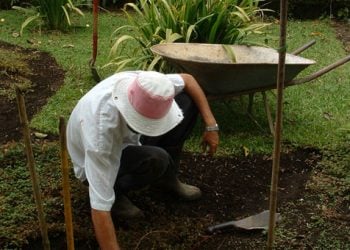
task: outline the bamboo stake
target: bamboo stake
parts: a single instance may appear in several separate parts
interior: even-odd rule
[[[65,222],[66,228],[67,250],[74,250],[74,242],[72,217],[71,204],[70,186],[69,181],[68,157],[66,142],[66,126],[64,118],[60,116],[59,123],[60,145],[61,168],[62,174],[62,185],[63,189],[64,207]]]
[[[277,99],[276,120],[274,142],[273,161],[271,181],[270,194],[270,201],[269,208],[270,212],[269,217],[269,225],[268,236],[267,249],[272,249],[274,242],[274,233],[276,220],[275,215],[276,215],[277,199],[277,192],[279,172],[280,161],[281,141],[282,119],[283,103],[283,95],[285,76],[285,67],[286,45],[286,35],[287,13],[287,0],[280,0],[280,42],[279,59],[277,81]]]
[[[34,197],[37,209],[40,229],[41,229],[42,242],[44,250],[50,250],[50,243],[49,241],[46,222],[42,204],[41,195],[39,184],[39,179],[35,169],[35,163],[31,143],[30,130],[28,125],[28,121],[25,104],[24,98],[19,88],[16,86],[16,95],[17,103],[19,114],[20,125],[22,128],[25,145],[26,154],[27,158],[27,165],[29,170],[32,183]]]
[[[96,69],[95,64],[96,59],[97,55],[98,39],[98,20],[99,4],[99,0],[93,0],[93,44],[92,57],[89,64],[90,64],[90,67],[93,78],[96,82],[100,82],[101,80],[101,78]]]
[[[98,20],[99,4],[99,0],[93,0],[93,48],[92,55],[92,59],[91,63],[93,67],[94,65],[94,64],[96,60],[97,55],[98,37]]]

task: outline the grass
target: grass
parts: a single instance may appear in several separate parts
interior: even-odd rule
[[[32,85],[32,82],[27,78],[31,73],[29,66],[24,60],[27,59],[28,55],[25,55],[11,52],[7,50],[0,49],[0,67],[1,69],[0,74],[4,74],[6,76],[11,79],[8,81],[4,81],[2,86],[11,86],[5,88],[0,87],[0,96],[7,99],[11,100],[15,99],[14,89],[12,86],[14,86],[13,82],[14,83],[23,90],[29,89]],[[11,77],[11,73],[15,75],[14,77]]]
[[[27,44],[28,39],[41,41],[37,48],[51,53],[66,71],[65,84],[49,102],[40,113],[35,116],[31,123],[32,127],[43,132],[57,133],[57,117],[61,115],[68,117],[77,100],[95,84],[92,78],[88,63],[91,56],[91,50],[92,16],[88,13],[78,20],[76,27],[69,33],[51,32],[46,33],[33,30],[25,30],[23,37],[13,37],[13,32],[18,32],[21,22],[21,18],[14,18],[16,11],[1,11],[0,16],[6,20],[0,24],[1,40],[27,47],[32,45]],[[347,87],[350,81],[348,77],[349,65],[345,65],[309,83],[287,88],[285,92],[283,136],[284,140],[296,146],[303,146],[307,145],[321,148],[336,144],[344,134],[339,130],[347,125],[350,114],[350,91]],[[235,154],[240,153],[243,146],[255,153],[264,152],[271,152],[273,139],[269,134],[267,121],[261,97],[257,94],[255,100],[253,110],[256,121],[266,130],[263,132],[246,114],[247,98],[243,97],[240,101],[229,101],[225,103],[221,100],[212,102],[213,110],[221,127],[221,141],[220,154]],[[345,52],[341,44],[337,39],[327,20],[319,21],[290,21],[288,27],[288,51],[292,51],[314,38],[317,44],[303,52],[302,56],[315,60],[318,63],[301,73],[305,75],[315,71],[344,56]],[[99,21],[99,50],[96,65],[101,66],[108,62],[108,56],[111,43],[110,38],[113,30],[127,22],[121,14],[113,14],[101,13]],[[199,125],[191,139],[186,145],[186,150],[199,151],[198,143],[201,133]],[[278,24],[270,27],[268,45],[278,48]],[[103,78],[113,73],[113,69],[109,68],[98,69]],[[269,94],[270,104],[273,113],[275,103],[273,94]]]
[[[44,132],[57,133],[58,117],[61,115],[68,117],[73,107],[79,98],[91,88],[95,83],[92,78],[89,66],[89,61],[91,57],[92,31],[92,15],[87,13],[85,18],[81,18],[75,22],[76,24],[69,33],[55,32],[42,33],[42,32],[29,29],[25,30],[22,37],[16,37],[23,19],[14,17],[19,14],[15,11],[0,11],[0,16],[6,21],[0,23],[0,39],[5,41],[25,47],[33,47],[51,53],[57,61],[66,71],[65,83],[58,93],[53,97],[42,111],[32,121],[31,126]],[[113,30],[111,27],[117,27],[124,24],[125,20],[116,15],[101,15],[99,22],[110,25],[100,25],[99,51],[96,65],[103,65],[107,63],[110,40],[110,36]],[[107,71],[99,70],[100,75],[105,78]],[[28,44],[28,40],[34,41],[33,45]]]
[[[28,243],[28,239],[38,238],[40,235],[40,229],[37,220],[37,212],[32,193],[32,186],[29,172],[27,171],[26,160],[23,149],[23,145],[19,144],[11,146],[6,156],[0,154],[0,159],[3,164],[0,172],[1,180],[0,187],[1,191],[0,196],[0,209],[1,213],[0,224],[0,237],[2,240],[1,244],[2,249],[21,249],[21,246]],[[61,231],[64,221],[63,209],[56,208],[63,208],[61,196],[61,175],[59,165],[59,148],[56,143],[53,144],[45,144],[40,146],[36,145],[32,147],[36,161],[35,169],[39,177],[40,187],[42,191],[43,203],[43,208],[46,214],[46,221],[49,227],[51,238],[57,232]],[[80,217],[75,214],[75,218]],[[77,197],[76,201],[81,199]]]
[[[349,140],[350,98],[349,77],[350,65],[345,65],[309,83],[287,88],[284,97],[284,114],[283,135],[284,145],[296,147],[315,147],[321,149],[324,155],[322,166],[325,176],[319,177],[311,188],[316,193],[320,193],[320,198],[330,206],[335,206],[340,199],[349,200],[350,165]],[[39,31],[34,29],[25,30],[23,37],[16,36],[24,19],[14,11],[0,11],[0,19],[4,19],[0,24],[0,39],[24,47],[34,47],[51,53],[66,71],[66,76],[64,85],[31,122],[31,127],[44,132],[57,133],[58,117],[63,114],[67,119],[77,100],[95,84],[88,65],[91,54],[92,15],[86,12],[85,18],[79,19],[76,26],[68,33]],[[5,226],[0,228],[0,238],[11,236],[13,247],[40,231],[32,226],[36,220],[34,203],[29,198],[31,188],[25,165],[22,145],[17,145],[11,148],[2,149],[0,160],[5,164],[0,170],[1,183],[0,206],[1,217],[0,224]],[[268,126],[261,95],[256,93],[252,112],[261,129],[246,114],[248,100],[247,96],[226,101],[221,100],[210,102],[221,128],[221,146],[218,154],[225,155],[233,154],[238,155],[262,153],[271,154],[274,139],[268,132]],[[345,56],[345,52],[330,26],[328,20],[303,21],[291,20],[288,24],[288,51],[292,51],[314,38],[317,44],[303,52],[302,56],[315,60],[317,64],[306,69],[301,75],[307,75]],[[53,214],[47,219],[53,227],[63,227],[51,219],[60,212],[53,209],[61,206],[59,176],[58,170],[52,168],[58,165],[58,145],[43,146],[34,149],[39,171],[42,178],[42,188],[48,192],[45,207],[47,214]],[[126,20],[121,15],[102,13],[99,20],[99,52],[96,65],[101,66],[107,63],[109,50],[111,44],[110,37],[114,29],[124,24]],[[322,249],[330,249],[341,245],[336,238],[330,241],[326,229],[320,229],[320,236],[317,245]],[[186,150],[199,151],[199,143],[201,131],[200,121],[191,138],[186,144]],[[268,45],[278,48],[278,27],[276,23],[269,31]],[[286,242],[295,236],[288,229],[277,232],[278,238]],[[330,226],[321,217],[315,219],[309,227]],[[109,68],[99,69],[102,79],[114,71]],[[268,93],[270,105],[273,112],[275,103],[273,90]],[[63,230],[50,228],[51,232]],[[26,221],[18,230],[17,226]],[[37,42],[28,44],[28,40]],[[326,179],[329,174],[332,179]],[[13,191],[13,187],[19,188]],[[75,202],[82,198],[76,198]]]

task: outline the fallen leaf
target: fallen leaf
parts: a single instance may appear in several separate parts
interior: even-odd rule
[[[244,146],[241,148],[243,148],[244,156],[247,157],[248,156],[250,152],[248,148]]]
[[[74,48],[74,45],[72,44],[67,44],[65,45],[61,46],[64,48]]]
[[[37,132],[34,133],[35,137],[36,137],[40,139],[46,138],[48,135],[43,133]]]
[[[320,36],[323,34],[320,32],[312,32],[311,35],[314,36]]]
[[[328,112],[324,112],[323,115],[326,120],[330,120],[333,119],[333,115],[332,114]]]
[[[41,41],[34,39],[27,39],[27,41],[29,44],[36,45],[40,45],[41,43]]]

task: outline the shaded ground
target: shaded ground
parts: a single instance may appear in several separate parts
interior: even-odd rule
[[[0,68],[0,91],[14,91],[14,82],[18,82],[19,77],[23,81],[29,80],[32,84],[32,87],[25,92],[25,99],[28,118],[29,119],[40,110],[42,106],[46,104],[47,100],[55,93],[63,82],[64,78],[64,72],[57,64],[54,58],[51,57],[48,53],[30,49],[26,49],[0,41],[0,48],[11,52],[18,55],[20,57],[26,58],[24,63],[32,70],[22,72],[18,69]],[[9,99],[3,96],[0,96],[0,144],[13,140],[17,140],[22,136],[18,126],[18,111],[16,101],[16,99]]]
[[[145,190],[129,195],[135,204],[144,210],[146,217],[138,221],[119,221],[115,218],[121,244],[126,249],[264,249],[266,242],[266,232],[244,232],[230,229],[211,235],[206,233],[206,227],[258,213],[268,208],[269,187],[272,161],[269,156],[260,155],[237,158],[208,158],[204,156],[186,154],[183,160],[180,175],[183,180],[199,186],[203,191],[204,196],[200,201],[190,202],[179,201],[168,195],[155,190]],[[280,187],[278,192],[279,208],[283,218],[278,234],[277,243],[279,249],[313,249],[317,241],[320,246],[320,233],[328,226],[328,222],[320,221],[321,229],[317,226],[318,220],[326,219],[335,224],[330,225],[328,238],[332,240],[336,239],[342,242],[349,242],[349,235],[343,229],[349,227],[349,219],[348,215],[349,201],[341,201],[334,210],[327,207],[309,183],[311,173],[319,175],[318,163],[321,157],[316,150],[304,148],[291,151],[286,150],[281,159]],[[63,72],[49,55],[45,53],[16,47],[0,41],[0,47],[26,54],[36,54],[30,63],[33,73],[25,77],[36,83],[26,95],[26,100],[29,118],[36,113],[63,82]],[[96,249],[89,213],[86,188],[72,178],[72,193],[75,240],[77,249]],[[57,169],[49,171],[44,170],[43,182],[45,193],[45,198],[54,200],[51,205],[56,208],[48,214],[49,231],[52,249],[65,249],[64,220],[60,189],[49,190],[53,183],[57,183]],[[10,101],[0,98],[0,144],[20,138],[16,105],[14,100]],[[345,23],[333,23],[339,38],[343,40],[345,48],[350,52],[350,36],[349,25]],[[39,229],[36,234],[29,234],[29,245],[24,249],[41,249]],[[7,156],[1,163],[3,169],[16,165],[18,160]],[[0,88],[9,87],[2,84],[9,81],[8,75],[0,73]],[[59,161],[43,154],[36,157],[44,157],[44,161]],[[320,178],[325,186],[333,180]],[[43,145],[47,142],[38,142],[41,149],[48,147]],[[0,249],[4,243],[6,239],[0,239]]]
[[[258,156],[242,158],[228,157],[215,159],[201,155],[185,154],[182,162],[180,175],[182,180],[199,186],[203,192],[203,196],[201,200],[190,202],[180,201],[168,194],[154,189],[143,190],[129,195],[132,201],[145,212],[145,218],[135,221],[125,221],[114,218],[116,223],[120,242],[124,249],[258,249],[263,249],[266,244],[266,235],[263,231],[245,232],[231,228],[211,234],[207,234],[207,227],[252,215],[268,209],[269,187],[271,172],[272,159],[266,156]],[[314,200],[304,201],[306,196],[313,197],[313,193],[306,186],[312,171],[317,169],[317,163],[320,159],[318,152],[312,149],[301,149],[283,154],[281,160],[281,170],[278,196],[279,200],[279,210],[284,218],[281,223],[288,226],[288,230],[298,232],[294,238],[295,242],[285,241],[279,243],[282,248],[295,245],[302,248],[316,243],[317,235],[313,235],[314,230],[306,231],[307,223],[311,221],[312,212],[317,212],[318,208],[309,205],[311,201],[314,206]],[[82,185],[73,180],[72,197],[73,203],[76,249],[96,249],[96,244],[91,228],[87,189]],[[65,249],[64,233],[57,228],[51,234],[51,244],[54,249]],[[48,222],[63,223],[63,208],[49,215]],[[32,242],[24,249],[41,249],[40,239]],[[291,201],[298,213],[292,212],[293,216],[287,214],[291,205]],[[54,190],[52,194],[46,195],[57,195],[58,190]],[[50,176],[44,176],[45,179],[50,179]]]
[[[350,21],[348,20],[349,21],[336,22],[332,22],[332,26],[333,26],[336,32],[338,38],[343,42],[345,50],[348,52],[350,52]]]

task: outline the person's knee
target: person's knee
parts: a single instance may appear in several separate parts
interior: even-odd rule
[[[128,157],[139,157],[136,163],[129,165],[129,169],[127,166],[132,159],[128,160],[124,158],[123,172],[118,174],[116,185],[117,189],[121,190],[124,192],[131,190],[135,190],[140,189],[152,184],[160,179],[169,172],[170,167],[171,163],[170,164],[169,154],[163,149],[159,147],[151,146],[141,146],[139,154],[129,154]]]
[[[160,178],[168,169],[170,165],[170,157],[168,153],[162,148],[158,147],[152,147],[146,160],[145,165],[146,163],[149,167],[150,173],[151,171],[155,178]]]

